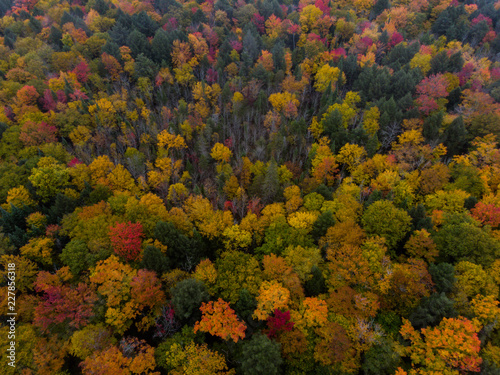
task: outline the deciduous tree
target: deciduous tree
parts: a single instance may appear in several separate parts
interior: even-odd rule
[[[230,337],[234,342],[238,342],[239,339],[244,339],[246,326],[245,324],[239,321],[234,311],[227,302],[226,302],[220,298],[216,301],[210,301],[207,303],[202,302],[200,309],[202,313],[202,317],[201,321],[195,323],[194,330],[195,333],[200,330],[222,338],[227,341]]]

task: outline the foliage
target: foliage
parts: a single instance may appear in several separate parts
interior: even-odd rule
[[[282,361],[279,344],[269,339],[266,335],[260,334],[256,334],[248,341],[242,341],[241,348],[241,369],[243,374],[278,374]]]
[[[116,254],[128,261],[133,261],[138,257],[141,250],[142,227],[141,223],[134,223],[129,222],[127,223],[118,223],[114,226],[110,227],[110,237],[113,248]]]
[[[499,2],[451,0],[242,1],[20,0],[0,2],[0,311],[3,316],[12,311],[13,292],[16,298],[16,369],[2,362],[8,374],[151,373],[194,374],[216,373],[357,374],[499,372],[498,294],[500,283],[500,69]],[[398,335],[403,317],[410,319],[401,332],[415,341],[413,345]],[[3,326],[2,337],[9,336],[9,326]]]
[[[208,372],[215,375],[227,375],[234,374],[234,370],[225,371],[229,369],[223,356],[217,352],[210,350],[206,344],[199,345],[192,343],[183,347],[175,343],[170,348],[167,354],[167,365],[174,370],[170,373],[174,374],[193,375],[201,375]]]
[[[204,302],[209,301],[209,295],[204,284],[200,281],[190,278],[189,279],[183,280],[179,282],[172,288],[170,292],[172,295],[172,303],[175,313],[182,321],[193,320],[193,314],[200,306]]]
[[[231,309],[228,303],[219,298],[216,302],[211,301],[207,303],[202,303],[200,310],[202,313],[202,320],[194,325],[194,330],[195,334],[199,330],[207,332],[213,335],[218,336],[225,340],[230,338],[235,342],[245,337],[245,324],[238,321],[233,309]]]
[[[363,215],[362,220],[363,228],[370,234],[384,237],[389,248],[394,249],[400,240],[402,240],[410,228],[411,221],[411,217],[404,211],[395,207],[390,201],[381,200],[373,203],[368,207]]]
[[[404,356],[411,356],[412,368],[409,373],[412,374],[439,372],[454,374],[458,374],[464,371],[479,372],[482,360],[479,356],[480,342],[477,335],[478,329],[467,318],[444,318],[437,327],[422,329],[421,333],[415,330],[411,325],[409,321],[405,320],[400,332],[403,337],[411,342],[410,346],[401,348],[401,351]],[[442,342],[448,343],[443,349]]]
[[[144,342],[134,338],[121,339],[119,347],[112,346],[101,351],[95,353],[91,356],[86,358],[81,364],[83,374],[92,374],[96,373],[107,374],[114,374],[118,373],[127,374],[140,374],[146,372],[157,375],[160,373],[152,371],[155,367],[154,349]]]

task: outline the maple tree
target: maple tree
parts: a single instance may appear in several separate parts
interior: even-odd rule
[[[290,332],[293,328],[294,322],[290,321],[290,312],[288,311],[283,312],[277,308],[274,312],[274,316],[271,316],[267,319],[267,323],[269,332],[267,333],[268,337],[272,338],[281,333],[286,332]]]
[[[337,323],[333,322],[328,322],[325,326],[320,329],[317,329],[316,332],[321,338],[315,346],[314,355],[315,360],[324,365],[328,365],[339,364],[346,360],[349,360],[349,354],[352,354],[352,342],[349,338],[344,328]],[[349,368],[351,365],[347,363],[343,364],[344,368]]]
[[[134,223],[129,222],[127,223],[116,223],[116,225],[111,227],[109,232],[111,243],[116,254],[128,261],[135,261],[141,252],[141,247],[142,227],[141,223]]]
[[[218,300],[214,302],[202,303],[200,310],[202,313],[202,320],[195,323],[194,330],[195,334],[199,330],[207,332],[213,335],[218,336],[225,340],[230,338],[235,342],[245,337],[244,330],[245,332],[246,327],[244,323],[238,321],[234,311],[227,302],[219,298]]]
[[[241,252],[233,251],[222,253],[220,258],[215,263],[218,274],[217,276],[216,287],[222,298],[232,303],[236,303],[239,298],[240,289],[245,289],[253,295],[257,295],[262,281],[262,276],[258,261],[252,255]]]
[[[409,259],[407,263],[393,265],[395,268],[390,280],[390,286],[384,302],[389,304],[392,308],[404,314],[416,307],[421,298],[429,296],[433,288],[433,282],[431,276],[427,270],[427,266],[423,260],[419,259]]]
[[[479,330],[470,320],[461,317],[456,319],[452,318],[444,318],[437,327],[422,329],[420,333],[414,329],[409,321],[405,320],[400,332],[403,337],[411,342],[410,346],[402,347],[401,351],[404,356],[411,356],[412,368],[409,372],[411,374],[430,374],[437,371],[445,373],[458,374],[464,371],[475,372],[479,372],[482,360],[479,356],[480,345],[480,341],[477,335]]]
[[[447,90],[448,82],[444,75],[434,75],[425,78],[417,87],[417,93],[420,95],[417,99],[417,104],[420,108],[421,111],[427,114],[438,109],[447,103],[446,98],[449,94]]]
[[[157,375],[160,373],[154,371],[155,365],[154,349],[144,342],[134,338],[125,338],[121,340],[119,347],[112,346],[101,351],[95,352],[92,356],[88,357],[80,364],[82,369],[82,374],[115,374],[119,373],[126,374],[141,374],[147,371],[148,373]]]
[[[260,320],[266,320],[272,312],[278,309],[287,309],[290,298],[290,291],[282,286],[281,284],[275,281],[262,281],[257,298],[258,303],[257,308],[254,312],[254,317]]]
[[[138,313],[139,307],[131,297],[131,284],[132,280],[137,274],[136,270],[125,264],[120,263],[117,257],[112,255],[108,259],[98,262],[96,266],[90,274],[90,282],[97,286],[97,292],[107,298],[106,321],[109,325],[113,326],[117,331],[123,333],[132,324],[132,320]]]
[[[72,287],[58,283],[54,285],[45,285],[44,278],[49,277],[44,270],[37,275],[37,280],[35,283],[35,289],[39,292],[44,292],[42,300],[35,309],[34,323],[43,332],[48,332],[52,331],[54,326],[68,326],[74,329],[78,329],[87,324],[94,315],[93,308],[97,298],[95,292],[87,284],[79,283],[76,287]]]

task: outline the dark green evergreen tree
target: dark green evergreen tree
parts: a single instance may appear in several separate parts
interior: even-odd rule
[[[280,373],[280,366],[283,361],[281,357],[280,344],[271,340],[265,335],[261,333],[253,335],[251,339],[241,341],[241,373],[244,375],[276,375]]]
[[[209,302],[210,296],[203,282],[192,278],[179,281],[170,291],[172,298],[172,303],[175,314],[183,323],[193,324],[201,318],[201,312],[198,310],[202,302]]]

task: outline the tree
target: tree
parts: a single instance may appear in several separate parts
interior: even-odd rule
[[[159,275],[163,274],[170,270],[170,262],[168,257],[164,254],[163,254],[161,250],[154,246],[146,246],[142,256],[141,264],[141,268],[148,269],[154,271]]]
[[[231,251],[222,253],[215,263],[218,274],[216,284],[216,288],[221,297],[233,304],[238,302],[241,289],[246,289],[251,295],[256,296],[259,292],[259,288],[262,281],[262,271],[260,270],[259,263],[254,257],[249,254],[237,251]]]
[[[194,263],[191,267],[198,263],[204,253],[202,244],[197,241],[196,237],[190,238],[177,229],[173,222],[157,221],[154,231],[154,236],[161,244],[166,245],[167,249],[166,255],[172,262],[172,266],[180,266],[185,267],[190,262]]]
[[[421,298],[429,296],[433,288],[433,281],[427,269],[427,265],[423,260],[417,259],[409,259],[407,263],[395,264],[393,274],[390,280],[391,285],[385,298],[385,302],[394,309],[402,314],[408,314],[419,302]]]
[[[263,199],[267,202],[272,202],[278,193],[280,188],[278,173],[278,167],[276,162],[273,157],[270,162],[265,174],[262,187],[262,195]]]
[[[48,202],[50,198],[54,197],[57,193],[61,191],[63,187],[69,183],[69,174],[68,169],[61,165],[57,160],[50,156],[40,158],[37,164],[37,167],[33,168],[29,177],[29,180],[37,190],[37,193],[41,198],[43,202]]]
[[[254,334],[251,339],[242,341],[241,346],[241,370],[244,375],[258,374],[273,375],[278,374],[282,361],[280,350],[280,344],[270,340],[266,335],[260,334]]]
[[[292,298],[298,299],[303,297],[304,295],[303,289],[298,275],[286,261],[285,259],[274,254],[265,255],[262,262],[264,267],[263,274],[264,278],[277,281],[283,284],[283,286],[289,290]]]
[[[105,52],[103,52],[101,56],[101,59],[104,65],[106,70],[111,77],[112,81],[114,81],[118,80],[122,71],[121,65],[120,65],[118,61],[114,56],[110,55]]]
[[[410,257],[415,258],[425,259],[429,263],[433,262],[438,255],[439,254],[436,246],[428,231],[423,229],[415,231],[413,235],[409,239],[406,243],[404,247]]]
[[[482,360],[479,355],[480,347],[480,341],[477,335],[479,328],[475,326],[471,321],[462,317],[457,318],[444,318],[437,327],[421,329],[421,332],[416,331],[408,320],[403,319],[404,324],[401,328],[400,332],[404,339],[409,340],[412,345],[401,348],[402,355],[411,357],[412,364],[412,368],[409,373],[414,374],[449,373],[457,375],[464,372],[479,372]]]
[[[205,286],[201,281],[191,278],[178,282],[170,291],[172,298],[172,303],[176,316],[180,318],[181,321],[194,321],[198,320],[200,315],[197,311],[202,303],[208,301],[210,297]]]
[[[432,112],[444,107],[447,102],[445,98],[449,95],[447,88],[449,84],[445,75],[437,74],[424,78],[417,86],[417,92],[419,95],[416,102],[422,112],[427,115]]]
[[[48,143],[57,143],[57,128],[44,122],[36,123],[32,121],[28,120],[21,127],[21,133],[19,134],[19,138],[25,146],[39,146]]]
[[[258,305],[254,313],[254,317],[260,320],[266,320],[270,315],[273,312],[277,309],[287,309],[290,298],[290,291],[282,286],[278,281],[265,281],[261,284],[257,298]]]
[[[346,370],[353,365],[348,363],[354,359],[352,342],[349,338],[345,329],[337,323],[333,322],[328,322],[326,326],[315,330],[320,339],[314,347],[314,359],[323,365],[328,366],[343,364],[343,369]]]
[[[290,321],[290,311],[283,312],[277,308],[274,312],[274,316],[270,316],[267,321],[268,326],[268,330],[269,330],[267,334],[270,339],[285,332],[290,332],[293,328],[294,322]]]
[[[316,297],[306,297],[301,303],[300,307],[296,310],[292,310],[291,316],[294,322],[294,326],[305,334],[309,331],[307,330],[324,327],[328,323],[327,319],[328,315],[328,308],[326,302]]]
[[[369,235],[378,235],[384,237],[389,248],[394,250],[397,245],[404,237],[411,227],[411,217],[403,210],[396,208],[392,202],[383,200],[372,203],[366,210],[362,217],[362,222],[363,228]]]
[[[143,235],[143,231],[141,223],[133,223],[129,222],[127,223],[116,223],[116,225],[109,228],[109,234],[115,253],[128,261],[133,261],[137,259],[141,251],[141,238]]]
[[[15,366],[9,366],[8,363],[11,362],[10,355],[10,340],[5,340],[0,344],[2,352],[7,354],[1,356],[0,363],[4,370],[4,374],[9,375],[17,374],[19,370],[28,372],[36,369],[36,366],[34,362],[34,353],[39,337],[36,332],[34,326],[30,324],[25,323],[23,324],[16,324],[16,335]],[[0,333],[5,337],[9,337],[9,325],[5,325],[0,328]]]
[[[120,347],[114,346],[104,349],[98,352],[94,352],[92,356],[87,357],[81,364],[83,375],[90,375],[98,373],[105,375],[122,374],[126,375],[147,373],[153,375],[159,375],[159,372],[154,372],[156,365],[154,354],[154,349],[143,341],[135,338],[123,338],[120,343]]]
[[[428,297],[424,297],[416,309],[411,314],[409,318],[413,326],[420,329],[429,326],[435,326],[444,318],[455,318],[458,314],[454,307],[454,301],[448,298],[442,291],[440,294],[435,293]]]
[[[174,343],[167,352],[167,359],[166,363],[169,368],[174,370],[168,373],[183,375],[203,375],[208,373],[216,375],[235,375],[234,369],[227,371],[228,369],[224,356],[215,351],[209,350],[207,344],[198,345],[192,342],[184,346]]]
[[[492,203],[488,204],[479,201],[471,211],[472,216],[483,224],[488,225],[494,228],[500,226],[500,208],[493,204]]]
[[[42,300],[35,309],[34,325],[41,329],[42,332],[56,332],[61,329],[64,331],[69,327],[73,329],[78,329],[87,324],[94,315],[93,308],[97,298],[94,290],[86,284],[80,283],[74,287],[68,286],[63,284],[69,273],[68,267],[64,267],[58,271],[56,275],[52,275],[45,271],[39,272],[35,284],[35,291],[44,293]]]
[[[0,263],[4,269],[0,273],[0,278],[3,280],[7,279],[7,275],[9,275],[9,264],[15,264],[15,283],[16,289],[23,293],[25,293],[34,288],[34,283],[36,276],[38,272],[38,268],[36,264],[30,260],[22,256],[8,255],[5,254],[0,256]]]
[[[440,263],[436,264],[432,263],[429,267],[429,272],[431,275],[436,289],[438,293],[447,293],[451,292],[455,283],[455,269],[453,265],[448,263]]]
[[[319,68],[315,77],[315,81],[314,86],[317,91],[323,93],[329,86],[333,91],[337,81],[341,78],[341,71],[336,67],[332,67],[326,64]]]
[[[207,303],[202,302],[200,309],[202,313],[202,317],[201,321],[195,323],[194,330],[195,333],[200,330],[222,338],[227,341],[230,337],[234,342],[238,342],[239,339],[244,339],[246,327],[244,323],[238,321],[234,311],[227,302],[219,298],[216,302],[211,301]]]
[[[103,351],[113,345],[116,342],[112,336],[112,331],[104,326],[103,324],[98,324],[96,325],[90,324],[74,333],[71,338],[71,347],[70,352],[77,357],[83,360],[88,357],[97,352]]]
[[[326,281],[330,289],[334,290],[347,285],[364,289],[373,287],[376,283],[375,281],[379,274],[375,274],[370,267],[370,262],[363,255],[361,247],[346,244],[338,248],[327,248],[327,266],[329,270],[329,277]]]
[[[383,338],[370,347],[368,351],[364,353],[364,359],[361,368],[364,374],[365,375],[391,375],[395,373],[397,366],[400,361],[400,356],[396,350],[394,342],[389,338]]]
[[[28,243],[19,249],[22,256],[40,263],[47,265],[52,263],[52,257],[54,242],[51,238],[43,237],[36,237],[30,239]]]
[[[21,106],[25,105],[27,106],[31,105],[35,105],[39,95],[34,86],[28,86],[28,85],[23,87],[17,92],[16,97],[19,105]]]
[[[111,255],[108,259],[98,262],[95,268],[91,271],[90,278],[90,282],[97,285],[97,292],[106,297],[106,323],[113,327],[119,333],[125,332],[132,324],[133,320],[140,311],[139,305],[131,299],[131,283],[133,278],[137,275],[137,271],[126,264],[120,263],[116,256]]]
[[[321,252],[319,248],[315,247],[289,246],[283,251],[283,255],[287,263],[291,265],[293,269],[298,275],[301,281],[306,281],[312,278],[311,272],[313,267],[318,266],[322,261]]]
[[[151,55],[151,48],[149,43],[145,35],[136,29],[132,31],[129,35],[127,39],[127,45],[130,49],[134,58],[140,55],[141,53],[148,57],[152,56]]]
[[[131,299],[142,316],[142,320],[136,322],[136,326],[141,330],[146,330],[154,324],[156,317],[160,315],[161,309],[165,300],[165,294],[162,289],[162,285],[155,272],[147,270],[140,269],[130,282],[130,293]]]
[[[460,217],[460,215],[450,215],[448,220],[442,227],[433,237],[440,255],[443,260],[450,263],[454,261],[467,260],[486,266],[490,265],[500,254],[500,242],[496,239],[492,237],[488,231],[478,226],[478,223],[468,217]]]
[[[200,196],[194,196],[190,195],[186,200],[184,205],[184,209],[191,221],[195,223],[201,234],[209,239],[213,239],[220,236],[226,228],[234,224],[234,220],[230,211],[221,211],[219,210],[215,211],[209,200]]]

